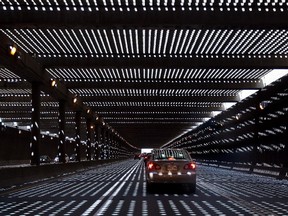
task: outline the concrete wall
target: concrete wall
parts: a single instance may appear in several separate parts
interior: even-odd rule
[[[30,159],[30,152],[31,132],[17,129],[18,128],[13,128],[0,125],[0,164],[14,164],[18,162],[24,162],[29,163]],[[52,159],[54,159],[58,151],[57,147],[58,143],[58,138],[47,136],[42,136],[40,143],[40,155],[48,155]],[[75,142],[66,141],[66,152],[69,156],[74,153],[74,149],[76,145]],[[81,157],[85,159],[85,145],[83,145],[81,149]]]
[[[18,132],[20,131],[16,129],[3,126],[0,126],[0,161],[22,160],[30,160],[29,145],[31,137],[30,133],[26,131],[21,131],[21,133]]]
[[[0,167],[0,188],[8,188],[16,186],[20,186],[24,184],[24,183],[28,183],[33,181],[55,177],[63,175],[63,174],[79,172],[79,171],[91,168],[94,168],[99,165],[102,165],[113,162],[115,162],[118,160],[102,160],[100,161],[93,161],[73,162],[62,164],[63,163],[55,164],[48,164],[37,166],[17,166],[11,167]]]

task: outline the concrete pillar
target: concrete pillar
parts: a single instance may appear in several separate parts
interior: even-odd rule
[[[86,158],[89,162],[91,159],[91,136],[92,132],[91,134],[92,128],[91,130],[92,122],[90,118],[88,118],[86,122],[86,129],[87,139],[86,144],[87,142],[86,149]]]
[[[96,124],[95,127],[95,140],[96,156],[96,160],[97,160],[101,159],[101,147],[100,149],[101,143],[101,126],[100,124]]]
[[[66,125],[65,116],[65,109],[66,103],[64,100],[60,100],[62,101],[59,101],[59,115],[58,119],[59,123],[59,137],[58,150],[59,162],[65,163],[66,161],[65,157],[66,151],[65,131],[65,123]]]
[[[287,158],[288,152],[288,114],[287,112],[283,120],[286,122],[286,129],[283,135],[283,142],[285,146],[281,155],[281,158],[280,158],[282,165],[282,169],[281,169],[279,174],[279,178],[282,179],[288,174],[288,162]]]
[[[95,156],[95,125],[91,120],[90,126],[91,140],[90,138],[91,143],[90,148],[90,156],[91,160],[94,160]]]
[[[40,108],[41,104],[40,89],[40,84],[35,82],[33,82],[32,85],[32,124],[31,131],[32,139],[30,144],[30,148],[31,162],[30,160],[31,165],[40,165],[40,152],[39,148],[40,144]]]
[[[101,147],[102,145],[101,159],[107,159],[107,151],[106,146],[107,148],[106,144],[107,146],[106,139],[107,139],[106,134],[107,132],[105,127],[102,127],[102,143]]]
[[[106,145],[107,155],[107,159],[111,159],[111,134],[109,128],[107,131],[107,140]]]
[[[259,126],[260,128],[259,120],[260,114],[262,110],[260,109],[261,95],[261,91],[260,89],[257,93],[257,95],[255,105],[256,110],[255,115],[254,122],[255,120],[254,131],[254,138],[253,148],[251,156],[251,161],[250,172],[254,172],[253,171],[256,165],[258,158],[258,149],[260,145],[259,140]]]
[[[110,135],[110,157],[111,159],[115,159],[115,148],[114,146],[115,144],[113,131]]]
[[[76,126],[75,124],[76,138],[76,147],[75,151],[76,157],[76,159],[79,163],[81,160],[81,136],[80,138],[81,130],[81,112],[79,111],[77,111],[75,117],[75,122]]]

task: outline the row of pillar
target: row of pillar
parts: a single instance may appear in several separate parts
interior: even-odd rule
[[[266,93],[260,90],[257,93],[256,101],[254,105],[255,109],[252,120],[254,124],[253,135],[253,148],[249,159],[251,163],[249,170],[250,174],[254,172],[255,168],[257,168],[257,162],[259,162],[259,158],[261,157],[261,142],[260,133],[263,129],[261,127],[263,123],[261,122],[261,118],[264,114],[263,115],[264,110],[261,109],[259,105],[262,101],[262,97],[263,99],[265,97],[262,95]],[[282,165],[279,172],[279,177],[280,179],[287,178],[288,176],[288,161],[287,157],[288,153],[288,115],[286,111],[286,114],[281,117],[283,119],[285,131],[284,131],[282,136],[279,139],[281,143],[285,146],[279,155],[280,158],[278,158]],[[217,138],[223,141],[218,145],[222,146],[226,143],[223,142],[224,136],[228,136],[225,134],[221,137],[220,135],[224,133],[224,129],[219,129],[219,134],[221,134],[217,136]],[[236,132],[234,136],[233,135],[231,132],[230,134],[233,139],[235,143],[232,155],[236,153],[236,149],[235,146],[237,146],[237,139],[238,135]],[[238,127],[238,121],[235,126],[237,131]],[[174,144],[176,146],[178,141],[172,144]],[[181,147],[186,147],[184,143]],[[234,166],[235,162],[232,162],[232,166]],[[233,147],[233,144],[231,144],[231,147]],[[201,136],[205,136],[205,133],[204,135]],[[220,160],[219,163],[220,165]]]
[[[92,118],[87,118],[86,123],[87,132],[86,133],[87,137],[86,142],[86,148],[85,152],[86,156],[86,160],[92,160],[92,154],[96,160],[101,159],[114,159],[118,158],[119,142],[121,141],[115,136],[114,136],[108,128],[99,123],[94,125]],[[31,129],[32,139],[30,144],[31,154],[31,165],[40,165],[40,148],[39,150],[40,142],[40,107],[41,109],[40,84],[38,83],[32,83],[32,122]],[[65,163],[66,148],[65,127],[66,122],[65,117],[66,102],[62,99],[59,103],[59,114],[58,118],[59,124],[59,134],[58,150],[59,162]],[[81,111],[76,111],[75,118],[75,152],[77,161],[81,161],[81,139],[80,135],[81,131]]]
[[[254,143],[252,152],[251,157],[252,155],[252,160],[251,166],[249,171],[252,173],[256,167],[257,159],[259,152],[258,148],[259,149],[261,144],[259,139],[260,123],[260,114],[262,110],[261,110],[259,105],[261,102],[261,94],[263,94],[263,93],[260,89],[257,93],[256,108],[256,112],[257,110],[254,120],[255,125],[254,136]],[[283,165],[279,173],[279,178],[281,179],[285,178],[288,173],[288,161],[286,157],[284,156],[288,154],[288,145],[287,141],[288,135],[287,131],[288,129],[288,116],[287,113],[284,117],[284,122],[286,122],[286,130],[284,134],[283,140],[285,140],[283,144],[285,145],[283,152],[281,156],[282,163]]]

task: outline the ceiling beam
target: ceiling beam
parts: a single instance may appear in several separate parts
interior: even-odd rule
[[[94,114],[87,114],[86,111],[88,107],[82,103],[81,98],[78,98],[78,102],[74,104],[73,101],[74,95],[69,92],[66,87],[63,83],[58,82],[56,88],[51,87],[51,81],[53,78],[49,73],[45,71],[41,63],[35,58],[31,56],[23,51],[18,47],[17,51],[19,54],[19,58],[15,58],[15,57],[8,54],[9,45],[14,43],[7,36],[0,32],[0,55],[1,65],[7,68],[20,77],[26,79],[29,83],[36,82],[40,84],[41,88],[45,93],[49,93],[56,101],[65,100],[69,108],[73,108],[75,110],[80,110],[86,115],[95,119]],[[1,101],[11,101],[5,98],[1,98]],[[23,98],[19,101],[25,101],[26,98]],[[15,97],[12,99],[15,100]]]
[[[22,51],[18,48],[17,52],[19,53],[19,58],[15,58],[15,57],[8,54],[8,46],[14,43],[7,37],[4,34],[0,33],[0,42],[1,40],[0,49],[0,54],[1,64],[22,78],[26,79],[30,82],[37,82],[41,85],[42,89],[50,93],[57,99],[66,99],[70,96],[72,101],[72,98],[67,91],[64,85],[59,84],[57,88],[52,89],[50,84],[52,78],[49,73],[44,70],[41,64],[28,54]]]
[[[183,106],[176,106],[178,107],[172,106],[169,107],[165,106],[106,106],[96,107],[91,106],[95,111],[102,112],[197,112],[195,113],[202,112],[222,111],[226,110],[221,106],[214,106],[216,107],[209,106],[205,107],[197,106],[193,107]]]
[[[23,89],[28,90],[26,89],[31,89],[31,83],[30,83],[26,81],[5,81],[1,80],[0,83],[0,89]]]
[[[116,107],[110,106],[91,106],[91,108],[95,111],[100,113],[113,112],[181,112],[197,112],[195,113],[202,112],[222,111],[226,110],[221,106],[216,106],[210,107],[212,106],[203,107],[199,106],[195,107],[187,106],[169,106],[171,107],[163,106],[114,106]],[[21,112],[31,112],[31,106],[0,106],[0,112],[4,112],[13,110]],[[41,112],[44,111],[57,111],[58,113],[58,107],[55,107],[41,106]]]
[[[87,12],[89,10],[81,11],[79,6],[76,12],[72,8],[68,11],[64,7],[58,12],[54,6],[54,11],[50,11],[49,5],[46,5],[46,10],[41,12],[42,5],[39,5],[39,10],[17,10],[17,5],[15,5],[15,10],[9,10],[10,6],[7,5],[8,10],[1,10],[0,17],[0,25],[4,28],[65,28],[95,28],[105,28],[113,26],[123,26],[127,27],[132,26],[151,27],[166,26],[168,27],[180,25],[187,27],[201,28],[205,27],[210,28],[211,26],[219,28],[256,28],[286,28],[288,24],[288,14],[279,10],[276,5],[277,11],[265,11],[268,7],[262,8],[262,11],[258,11],[258,8],[253,7],[253,11],[250,12],[247,7],[245,12],[239,7],[238,11],[233,10],[229,11],[224,6],[224,10],[220,11],[221,7],[213,7],[213,12],[209,6],[207,6],[208,10],[204,12],[203,8],[198,11],[194,8],[190,12],[187,7],[184,12],[179,6],[174,12],[169,6],[170,11],[166,11],[164,6],[161,11],[154,9],[145,11],[140,7],[136,13],[132,8],[129,12],[126,10],[120,11],[119,8],[113,11],[110,5],[110,11],[105,11],[105,7],[100,7],[99,11]]]
[[[209,96],[146,96],[142,95],[128,96],[81,96],[82,101],[85,102],[145,102],[171,102],[169,103],[176,102],[237,102],[240,100],[238,96],[224,96],[220,94],[221,95]],[[29,96],[27,97],[15,96],[13,97],[0,97],[0,102],[31,102],[31,97]],[[54,98],[47,96],[42,96],[41,98],[42,102],[54,102],[55,100]]]
[[[85,102],[145,102],[167,102],[171,103],[176,102],[237,102],[240,100],[238,96],[224,96],[220,95],[210,96],[143,96],[140,95],[136,96],[83,96],[81,97],[84,103]]]
[[[260,56],[262,57],[251,55],[250,57],[247,55],[233,55],[229,56],[215,55],[201,55],[183,58],[171,56],[172,57],[152,57],[140,55],[139,57],[131,58],[125,56],[120,58],[110,57],[81,57],[83,58],[75,57],[39,58],[45,68],[74,67],[86,67],[101,68],[105,67],[128,68],[166,68],[189,69],[201,69],[203,68],[218,69],[278,69],[288,68],[287,56],[277,57],[279,56]]]
[[[240,80],[235,79],[219,80],[214,79],[204,80],[162,80],[155,80],[144,82],[139,82],[138,80],[120,81],[106,81],[76,82],[72,82],[66,81],[65,84],[68,89],[112,89],[259,89],[264,87],[262,80],[244,79]]]
[[[2,98],[0,95],[0,102],[29,102],[32,104],[31,101],[31,97],[32,97],[31,95],[23,96],[13,95],[15,96],[9,97],[3,96]],[[41,96],[41,102],[57,102],[53,97],[47,96]]]
[[[197,126],[203,122],[199,121],[176,121],[178,120],[170,121],[162,121],[145,120],[141,121],[111,121],[109,124],[117,129],[120,127],[120,129],[123,125],[128,129],[135,126],[144,127],[143,130],[147,130],[147,125],[148,127],[153,126],[168,126],[168,125],[173,127],[174,124],[174,126],[177,125],[178,127],[189,126]],[[157,134],[157,130],[160,128],[156,129],[155,127],[155,131]],[[182,129],[184,129],[183,127]]]
[[[198,113],[200,114],[192,113],[186,113],[184,114],[180,112],[176,113],[172,113],[174,114],[168,113],[159,113],[161,114],[155,113],[143,113],[145,114],[133,113],[126,114],[120,113],[114,113],[102,114],[101,116],[106,119],[109,118],[125,119],[126,118],[204,118],[213,117],[211,113]]]
[[[133,124],[142,124],[140,123],[147,124],[161,123],[164,124],[174,123],[185,124],[195,124],[195,126],[198,125],[197,123],[203,122],[203,119],[196,120],[186,119],[172,119],[174,118],[168,119],[148,119],[142,118],[144,119],[134,119],[136,120],[130,119],[126,120],[124,118],[123,120],[119,119],[115,120],[111,120],[109,121],[111,125],[116,123]]]

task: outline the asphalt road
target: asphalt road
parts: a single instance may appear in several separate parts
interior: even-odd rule
[[[198,166],[197,171],[197,186],[196,193],[192,194],[188,193],[185,187],[182,187],[170,185],[157,187],[152,193],[146,193],[146,184],[144,180],[144,166],[143,161],[133,160],[128,160],[120,162],[100,166],[94,169],[88,170],[71,175],[30,184],[22,187],[0,192],[0,215],[109,215],[122,215],[152,216],[163,215],[180,215],[184,216],[189,215],[281,215],[288,215],[288,180],[277,180],[273,178],[244,173],[236,171],[204,166]]]

